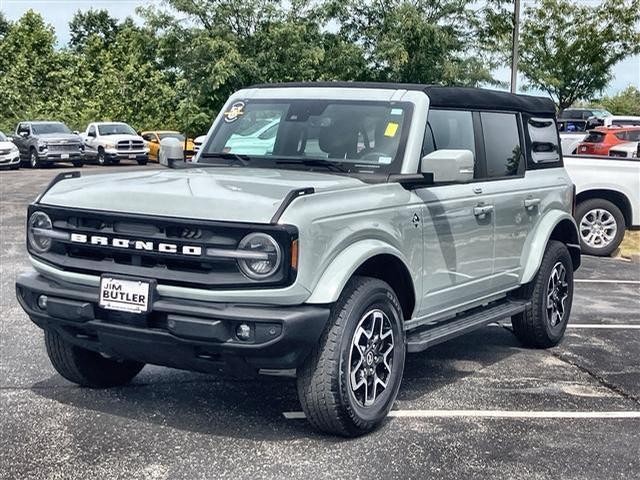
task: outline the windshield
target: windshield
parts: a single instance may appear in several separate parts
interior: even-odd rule
[[[7,137],[6,136],[3,132],[0,132],[0,142],[8,141]]]
[[[122,134],[137,135],[136,131],[128,125],[124,124],[103,124],[98,126],[98,131],[101,136],[110,135]]]
[[[597,118],[604,118],[610,116],[612,116],[612,114],[606,110],[594,110],[593,113]]]
[[[184,141],[184,136],[176,132],[159,132],[158,135],[160,139],[169,138],[174,138],[180,140],[180,141]]]
[[[292,100],[263,100],[236,102],[223,113],[223,117],[203,149],[199,161],[205,163],[228,164],[230,157],[242,157],[244,163],[259,167],[319,169],[358,173],[391,173],[400,171],[405,141],[410,121],[412,107],[410,103],[328,100]]]
[[[32,130],[33,134],[41,134],[64,133],[71,133],[70,129],[62,123],[54,122],[56,123],[32,123]]]

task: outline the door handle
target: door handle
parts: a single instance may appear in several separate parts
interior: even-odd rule
[[[524,207],[529,210],[531,210],[539,205],[541,201],[539,198],[528,198],[524,200]]]
[[[478,217],[482,218],[488,214],[492,213],[494,209],[494,205],[481,205],[474,207],[473,211],[475,216]]]

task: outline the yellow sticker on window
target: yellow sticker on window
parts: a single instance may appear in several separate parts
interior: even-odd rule
[[[394,137],[398,129],[399,125],[398,123],[393,122],[389,122],[385,130],[384,135],[388,137]]]

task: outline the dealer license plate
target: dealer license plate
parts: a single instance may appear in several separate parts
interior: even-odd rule
[[[149,300],[151,293],[151,285],[149,281],[123,279],[103,276],[100,283],[100,297],[99,304],[101,308],[132,313],[146,313],[149,309]]]
[[[61,154],[61,159],[67,159],[69,158],[69,154],[68,153],[66,154],[62,153],[64,154]]]

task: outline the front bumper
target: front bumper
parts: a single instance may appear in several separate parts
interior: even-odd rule
[[[53,281],[35,272],[19,275],[16,285],[17,300],[35,324],[44,329],[53,329],[73,344],[112,356],[183,369],[207,372],[219,369],[221,362],[239,364],[252,369],[292,369],[298,367],[319,339],[329,317],[330,308],[305,305],[293,306],[281,306],[230,304],[162,298],[155,298],[149,313],[140,315],[104,310],[98,306],[99,288]],[[242,342],[235,336],[236,326],[244,322],[251,326],[251,339]],[[47,295],[47,309],[39,308],[37,300],[40,295]]]
[[[84,153],[77,151],[71,152],[57,152],[53,153],[45,152],[38,152],[38,160],[44,163],[48,162],[52,163],[57,162],[73,162],[84,161]]]
[[[105,150],[105,158],[110,161],[117,160],[132,160],[141,161],[139,160],[148,161],[149,156],[147,151],[136,151],[126,152],[114,150]]]
[[[1,155],[0,156],[0,167],[14,165],[19,163],[20,161],[20,156],[18,151],[7,154]]]

